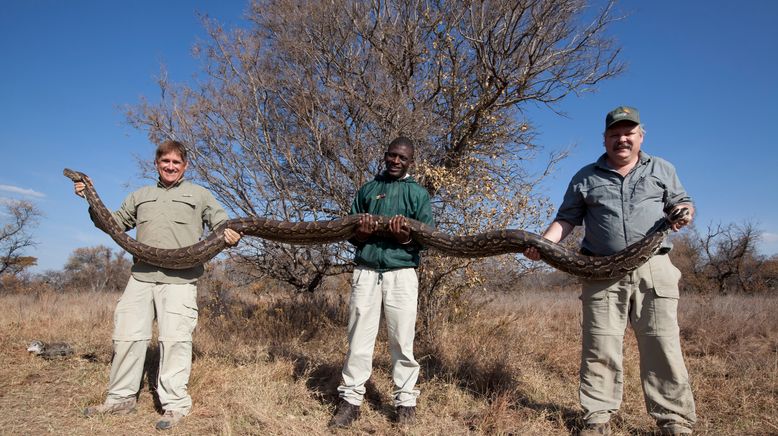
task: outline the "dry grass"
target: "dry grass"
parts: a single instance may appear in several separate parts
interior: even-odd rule
[[[346,296],[343,291],[313,296],[223,295],[201,297],[201,318],[195,340],[195,360],[189,389],[195,402],[194,411],[170,434],[329,434],[326,426],[337,400],[335,392],[345,349]],[[577,382],[579,347],[579,304],[576,293],[533,293],[499,294],[464,321],[436,328],[431,343],[417,345],[417,357],[423,365],[417,425],[409,434],[513,434],[568,435],[578,423]],[[82,418],[81,408],[103,400],[109,368],[112,313],[118,294],[81,294],[59,295],[44,293],[37,295],[7,295],[0,298],[0,398],[0,434],[151,434],[160,412],[146,383],[141,392],[138,413],[122,417]],[[684,296],[681,306],[683,344],[696,398],[699,421],[697,429],[701,434],[778,434],[778,298],[734,296],[710,298]],[[390,364],[385,338],[378,337],[374,374],[368,387],[367,404],[354,427],[339,434],[395,434],[404,432],[392,424]],[[616,435],[650,434],[654,426],[645,412],[638,376],[637,351],[633,335],[628,332],[625,348],[625,399],[615,423]],[[47,361],[27,354],[25,345],[32,339],[70,342],[75,348],[79,357]],[[148,362],[153,369],[156,347],[151,347]]]

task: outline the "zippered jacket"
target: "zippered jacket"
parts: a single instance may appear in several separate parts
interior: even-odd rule
[[[368,213],[377,215],[390,216],[401,215],[421,222],[431,226],[435,225],[431,209],[429,196],[426,190],[417,183],[412,177],[407,175],[401,179],[395,179],[387,177],[383,174],[379,174],[371,181],[363,185],[359,190],[353,202],[350,214]],[[374,235],[364,242],[350,240],[357,248],[355,256],[356,264],[380,271],[386,271],[410,267],[415,268],[419,267],[421,247],[413,242],[404,245],[399,243],[392,237]]]

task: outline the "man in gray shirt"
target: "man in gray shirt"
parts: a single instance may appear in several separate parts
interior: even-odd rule
[[[145,353],[152,335],[152,322],[157,319],[160,356],[157,391],[165,415],[155,424],[158,430],[170,429],[191,411],[192,402],[187,390],[192,363],[192,336],[198,317],[196,280],[203,274],[204,269],[202,265],[182,270],[165,269],[139,261],[134,263],[131,277],[117,305],[114,316],[113,345],[114,350],[109,381],[107,398],[103,404],[86,408],[84,412],[87,416],[103,414],[124,414],[134,411],[142,377]],[[227,214],[210,193],[204,188],[184,180],[187,163],[187,150],[179,141],[165,141],[156,149],[155,166],[160,177],[157,184],[139,189],[128,196],[113,216],[117,223],[125,230],[137,228],[136,239],[143,244],[158,248],[173,249],[195,244],[201,238],[205,224],[212,230],[228,219]],[[237,245],[242,235],[228,228],[223,236],[228,245]],[[84,184],[76,181],[74,188],[77,195],[83,196]]]
[[[689,434],[696,419],[694,401],[681,351],[677,312],[680,272],[667,257],[672,245],[666,240],[658,252],[645,264],[623,277],[611,280],[582,280],[582,346],[579,395],[586,425],[580,435],[610,435],[610,417],[619,410],[623,391],[622,349],[625,328],[629,323],[635,332],[640,354],[640,372],[647,409],[663,434]],[[671,225],[675,232],[692,221],[694,206],[669,162],[641,151],[644,132],[637,109],[621,106],[607,114],[604,136],[605,153],[594,163],[583,168],[572,178],[557,216],[542,236],[554,242],[560,242],[578,225],[584,225],[585,233],[581,249],[584,254],[598,256],[614,254],[644,237],[676,209],[687,207],[689,214]],[[539,260],[537,249],[529,248],[523,253],[530,259]]]

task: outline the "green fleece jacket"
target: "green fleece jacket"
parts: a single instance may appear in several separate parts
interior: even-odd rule
[[[421,222],[431,226],[435,226],[427,191],[418,184],[412,177],[408,176],[401,179],[393,179],[380,174],[372,181],[363,185],[359,190],[351,208],[351,214],[367,213],[385,216],[401,215]],[[392,237],[374,235],[364,242],[360,242],[353,239],[351,241],[357,248],[355,258],[356,264],[382,272],[392,270],[411,267],[415,268],[419,266],[420,258],[420,246],[414,243],[404,245],[400,244]]]

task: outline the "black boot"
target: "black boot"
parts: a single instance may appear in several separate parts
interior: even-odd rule
[[[396,406],[397,420],[397,424],[403,426],[408,426],[414,424],[416,419],[416,406]]]
[[[352,405],[345,400],[341,400],[337,408],[337,411],[328,424],[329,427],[340,428],[347,428],[359,417],[360,413],[359,406]]]

